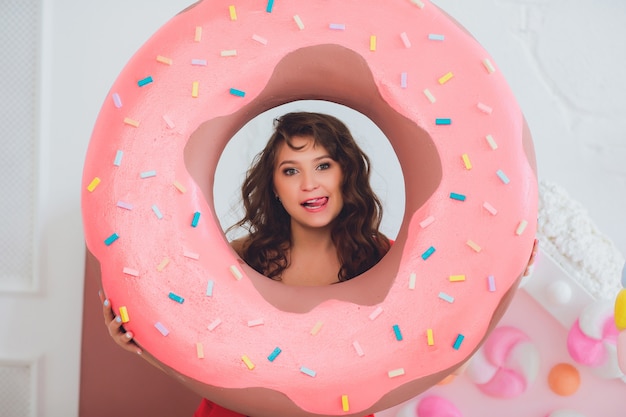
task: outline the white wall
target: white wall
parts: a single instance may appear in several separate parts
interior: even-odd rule
[[[594,2],[578,0],[438,0],[436,2],[470,30],[491,54],[507,77],[525,113],[534,136],[541,177],[559,183],[587,208],[601,230],[614,240],[622,251],[626,251],[626,126],[626,118],[621,116],[626,106],[626,77],[621,73],[626,66],[626,4],[621,0],[601,0]],[[74,0],[46,0],[48,32],[45,78],[48,101],[44,102],[50,146],[61,142],[71,144],[71,151],[57,157],[57,166],[63,187],[59,195],[59,211],[79,214],[82,163],[94,121],[111,84],[128,59],[144,40],[171,16],[189,4],[191,0],[110,0],[106,2],[89,2]],[[74,271],[82,271],[82,253],[73,253],[81,244],[81,220],[75,215],[63,226],[77,231],[65,235],[67,245],[60,245],[58,251],[73,251],[64,257],[76,263]],[[80,330],[76,313],[81,307],[77,297],[74,309],[64,311],[58,320],[73,325],[66,341],[77,344]],[[77,360],[67,368],[69,377],[78,376]],[[70,277],[75,288],[82,288],[82,274]],[[356,137],[367,135],[367,129],[357,127]],[[223,186],[230,190],[238,188],[237,181]],[[242,167],[241,160],[230,164]],[[253,153],[253,148],[246,148],[247,155]],[[223,204],[230,204],[230,195]]]

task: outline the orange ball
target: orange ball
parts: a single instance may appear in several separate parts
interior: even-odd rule
[[[578,390],[581,381],[579,371],[572,365],[565,363],[561,363],[554,366],[550,371],[548,377],[548,383],[551,390],[556,394],[562,396],[569,396],[573,394]]]

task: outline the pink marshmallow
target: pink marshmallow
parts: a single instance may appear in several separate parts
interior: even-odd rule
[[[438,396],[429,396],[421,399],[417,406],[417,417],[462,417],[463,415],[453,403],[446,399]]]

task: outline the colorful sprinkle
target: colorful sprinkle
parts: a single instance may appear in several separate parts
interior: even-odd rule
[[[305,374],[311,377],[315,377],[316,376],[316,372],[313,370],[304,366],[303,365],[300,369],[300,372]]]
[[[429,40],[440,41],[444,41],[445,37],[443,34],[429,34],[428,37]]]
[[[405,47],[405,48],[409,48],[411,47],[411,43],[409,38],[405,31],[400,34],[400,36]]]
[[[491,149],[494,150],[498,149],[498,146],[495,140],[491,134],[490,134],[486,136],[486,139]]]
[[[87,189],[89,192],[93,192],[100,183],[101,181],[102,180],[98,177],[94,177],[90,183],[88,184]]]
[[[213,292],[215,283],[213,280],[208,280],[207,283],[206,292],[206,296],[213,296]]]
[[[431,93],[429,89],[424,89],[423,92],[424,94],[431,103],[435,103],[436,101],[436,100],[435,96]]]
[[[464,275],[450,275],[449,277],[449,281],[452,282],[461,282],[466,280],[466,276]]]
[[[522,235],[528,224],[529,223],[525,220],[521,220],[517,228],[515,233],[519,236]]]
[[[268,41],[267,39],[256,34],[253,34],[252,37],[253,40],[264,45],[267,45]]]
[[[431,215],[432,216],[429,216],[420,222],[419,224],[421,228],[425,228],[432,224],[434,222],[435,218]]]
[[[412,4],[416,5],[418,8],[422,9],[426,6],[425,5],[421,0],[410,0]]]
[[[201,342],[197,342],[196,345],[196,354],[198,359],[202,359],[205,357],[204,354],[203,344]]]
[[[119,150],[117,150],[115,158],[113,163],[114,165],[119,167],[121,164],[123,156],[123,151]]]
[[[401,88],[407,88],[408,83],[407,82],[407,78],[408,76],[406,72],[402,72],[401,75],[401,83],[400,81]]]
[[[465,243],[476,252],[478,253],[481,252],[481,248],[478,244],[471,240],[469,240]]]
[[[180,193],[184,194],[186,192],[186,188],[178,181],[176,179],[173,183],[174,186]]]
[[[378,306],[369,316],[370,321],[371,320],[375,320],[383,311],[382,307]]]
[[[439,298],[449,303],[453,303],[454,301],[454,297],[444,292],[440,292],[438,295]]]
[[[452,79],[454,75],[453,74],[452,72],[449,72],[447,73],[438,79],[439,84],[443,85],[451,79]]]
[[[388,371],[388,376],[389,378],[393,378],[404,375],[405,373],[405,372],[404,368],[400,368],[396,369]]]
[[[482,62],[488,73],[490,74],[494,72],[495,72],[495,68],[491,62],[488,58],[487,58],[482,61]]]
[[[124,123],[133,127],[139,127],[140,123],[139,121],[127,117],[124,118]]]
[[[262,318],[258,318],[260,319],[249,320],[247,324],[249,328],[250,327],[253,327],[260,326],[264,324],[264,320]]]
[[[150,76],[148,76],[143,79],[139,80],[137,83],[139,87],[142,87],[153,82],[153,78]]]
[[[428,346],[433,346],[434,344],[434,337],[433,330],[429,328],[426,332]]]
[[[465,337],[464,335],[460,334],[459,333],[453,345],[453,347],[455,350],[459,350],[463,341]]]
[[[274,0],[268,0],[266,8],[266,12],[269,13],[271,13],[273,8],[274,2]]]
[[[156,176],[156,172],[155,170],[151,170],[149,171],[141,172],[140,174],[140,178],[144,179],[154,177]]]
[[[202,28],[201,26],[197,26],[195,29],[194,40],[196,42],[200,42],[202,38]]]
[[[449,196],[452,199],[459,201],[464,201],[466,200],[466,196],[462,194],[451,192]]]
[[[252,362],[247,355],[242,355],[241,359],[249,370],[253,370],[255,367],[254,363],[252,363]]]
[[[471,170],[472,168],[472,164],[469,158],[468,154],[463,154],[462,157],[465,167],[467,170]]]
[[[342,403],[342,411],[347,412],[350,410],[349,402],[348,397],[347,395],[342,395],[341,399]]]
[[[452,122],[450,118],[436,118],[435,120],[435,124],[438,125],[451,125],[451,121]]]
[[[488,202],[485,202],[484,201],[483,206],[490,214],[495,215],[497,214],[498,210],[494,207]]]
[[[156,322],[154,325],[157,330],[164,336],[166,336],[169,334],[169,330],[161,323],[160,322]]]
[[[300,15],[294,15],[293,18],[297,25],[300,30],[303,30],[304,28],[304,24],[302,20],[299,16]]]
[[[140,275],[139,274],[138,270],[127,267],[124,267],[123,269],[123,273],[128,275],[136,277]]]
[[[156,57],[156,61],[160,63],[168,65],[172,65],[173,62],[171,58],[164,57],[164,56],[159,55]]]
[[[108,237],[104,240],[105,245],[108,246],[109,246],[119,238],[119,235],[116,233],[114,233]]]
[[[497,175],[504,184],[508,184],[510,183],[510,179],[507,176],[503,171],[499,169],[496,173]]]
[[[158,219],[162,219],[163,217],[163,215],[160,210],[156,204],[153,204],[151,208],[152,208],[152,210]]]
[[[180,304],[181,304],[184,302],[184,298],[172,292],[169,292],[168,296],[171,300],[175,301]]]
[[[360,357],[364,356],[364,352],[359,342],[358,341],[354,341],[352,344],[358,356]]]
[[[234,5],[230,5],[229,8],[230,19],[233,21],[235,21],[237,20],[237,16],[236,9]]]
[[[329,29],[334,30],[338,30],[343,31],[346,29],[346,25],[345,24],[335,23],[330,23],[329,25]]]
[[[435,248],[432,246],[428,248],[421,256],[423,260],[427,260],[435,251]]]
[[[120,306],[119,309],[119,313],[122,323],[126,323],[130,321],[128,313],[127,308],[126,306]]]
[[[221,319],[217,318],[210,324],[207,327],[208,330],[211,331],[215,330],[222,322]]]
[[[321,329],[323,325],[323,323],[322,321],[318,321],[313,327],[310,332],[310,334],[314,336],[318,334]]]
[[[409,282],[408,287],[410,290],[414,290],[416,287],[416,275],[413,271],[409,276]]]
[[[195,212],[192,219],[191,223],[191,227],[197,227],[201,214],[200,212]]]
[[[196,66],[206,66],[208,65],[208,61],[205,59],[199,59],[195,58],[191,60],[191,65]]]
[[[188,251],[184,251],[183,254],[183,256],[190,259],[197,260],[199,259],[199,254],[194,252]]]
[[[239,97],[245,97],[245,93],[246,94],[244,91],[233,88],[230,88],[229,93],[232,95]]]
[[[399,327],[400,326],[396,324],[392,326],[396,340],[398,341],[402,341],[403,339],[401,331]]]
[[[487,114],[491,114],[493,110],[492,107],[489,106],[481,102],[480,101],[477,105],[478,109]]]
[[[118,201],[116,204],[117,207],[127,210],[131,210],[133,209],[133,205],[130,203],[122,201]]]
[[[223,50],[220,52],[220,56],[223,57],[230,57],[237,56],[237,51],[236,49],[232,49],[230,50]]]
[[[122,102],[120,97],[118,93],[113,93],[112,95],[112,99],[115,107],[117,108],[121,108],[122,106]]]
[[[370,48],[369,46],[370,51],[376,51],[377,45],[377,39],[376,35],[371,35],[370,38]]]
[[[173,122],[169,116],[165,115],[162,116],[162,117],[166,124],[169,129],[173,129],[175,126],[174,122]]]
[[[276,347],[270,354],[267,358],[270,362],[273,362],[282,351],[279,347]]]
[[[235,279],[240,280],[244,277],[243,276],[239,269],[238,269],[236,265],[232,265],[228,268]]]
[[[492,275],[491,275],[487,277],[488,283],[488,290],[491,292],[495,292],[496,290],[496,286],[495,277]]]
[[[162,272],[169,263],[169,258],[164,258],[157,266],[157,268],[156,268],[158,272]]]
[[[194,81],[192,84],[192,92],[191,94],[193,98],[197,98],[199,94],[199,83],[198,81]]]

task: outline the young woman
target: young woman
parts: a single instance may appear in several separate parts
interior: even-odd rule
[[[230,229],[240,227],[247,229],[247,235],[230,243],[242,259],[261,274],[288,285],[316,286],[333,284],[356,277],[376,264],[389,250],[391,241],[378,230],[382,219],[382,204],[369,185],[370,161],[356,143],[347,127],[337,118],[321,113],[298,112],[286,114],[275,120],[274,131],[264,150],[257,155],[242,186],[244,217]],[[141,349],[132,340],[133,334],[123,331],[120,318],[114,315],[109,302],[101,295],[106,325],[112,338],[126,350],[141,354]],[[242,415],[218,406],[208,400],[203,401],[193,417],[234,417]]]

